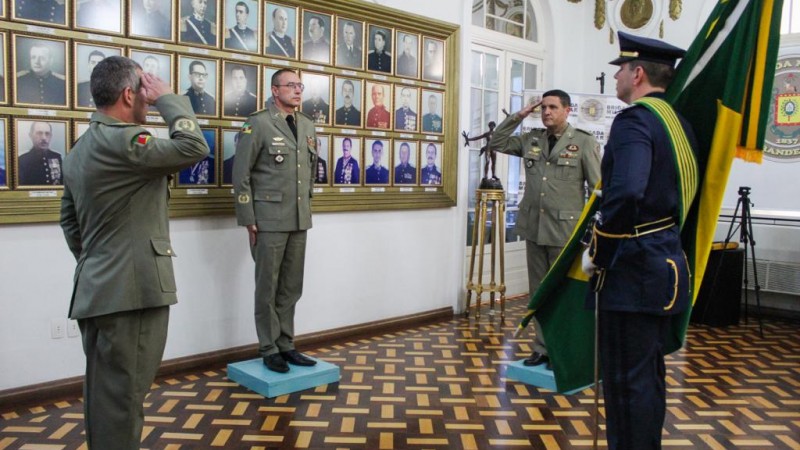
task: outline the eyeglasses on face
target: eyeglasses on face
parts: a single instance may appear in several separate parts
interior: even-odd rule
[[[190,72],[191,75],[201,78],[208,78],[208,73],[194,72]]]
[[[292,82],[285,84],[281,85],[279,84],[274,86],[281,87],[287,87],[293,90],[298,89],[302,92],[303,90],[304,92],[305,87],[303,83],[296,83]]]

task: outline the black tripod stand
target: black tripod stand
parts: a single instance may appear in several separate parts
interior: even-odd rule
[[[743,282],[745,306],[745,323],[747,323],[749,302],[748,301],[748,252],[750,255],[753,272],[755,294],[760,336],[763,338],[763,327],[761,319],[760,288],[756,263],[755,249],[750,208],[752,204],[749,198],[751,187],[741,186],[738,191],[739,197],[736,207],[734,211],[725,241],[725,249],[738,229],[739,233],[739,242],[743,244],[744,252]]]

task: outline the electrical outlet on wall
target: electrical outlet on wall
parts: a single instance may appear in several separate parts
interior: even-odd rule
[[[51,319],[50,326],[50,333],[52,339],[60,339],[65,337],[66,333],[67,322],[65,318],[57,318]]]
[[[79,329],[78,322],[75,320],[68,320],[67,323],[67,335],[69,338],[78,337],[80,333],[79,334]]]

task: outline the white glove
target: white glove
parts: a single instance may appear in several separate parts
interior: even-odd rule
[[[589,249],[587,248],[584,252],[582,256],[582,270],[585,274],[589,276],[593,276],[597,269],[597,266],[593,263],[589,254]]]

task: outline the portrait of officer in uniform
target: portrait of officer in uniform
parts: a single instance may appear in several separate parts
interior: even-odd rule
[[[275,56],[292,59],[297,58],[297,47],[295,37],[297,34],[297,8],[288,7],[283,5],[278,5],[270,3],[266,3],[265,18],[265,28],[268,32],[265,37],[264,48],[265,46],[265,54]],[[269,90],[265,88],[265,93]]]
[[[340,126],[361,127],[361,120],[362,80],[336,77],[335,82],[335,90],[337,94],[335,98],[335,104],[336,108],[334,121],[334,125]]]
[[[38,22],[52,26],[58,26],[63,27],[67,25],[66,21],[67,13],[66,8],[67,2],[64,0],[17,0],[12,3],[13,7],[13,19]]]
[[[218,31],[217,30],[217,0],[181,0],[180,18],[180,33],[179,42],[205,46],[215,47],[218,45],[217,40]]]
[[[369,25],[368,32],[370,46],[370,50],[367,55],[367,70],[388,73],[392,73],[392,56],[391,52],[392,46],[392,30],[388,28],[380,27],[373,25]]]
[[[223,115],[233,117],[247,117],[258,109],[257,87],[258,83],[258,66],[238,63],[228,63],[227,60],[224,64],[224,71],[225,75],[223,80],[224,92],[223,96],[224,104]]]
[[[418,56],[419,35],[398,31],[396,37],[396,49],[394,53],[396,56],[396,75],[413,78],[417,78],[419,74]]]
[[[217,116],[218,112],[216,100],[217,70],[217,61],[202,59],[197,59],[189,57],[180,56],[179,59],[181,78],[184,82],[181,88],[184,92],[185,96],[189,97],[194,112],[199,116]]]
[[[409,87],[400,87],[394,91],[396,96],[395,103],[399,108],[395,111],[395,120],[394,129],[397,131],[407,131],[412,132],[418,129],[418,118],[416,110],[417,106],[418,89]]]
[[[394,184],[413,185],[417,184],[417,170],[415,166],[417,157],[417,143],[412,141],[395,141],[394,176]]]
[[[250,252],[255,262],[255,322],[259,345],[259,355],[268,370],[279,373],[290,372],[292,366],[313,366],[317,362],[296,351],[294,344],[294,329],[295,307],[301,296],[303,288],[307,232],[312,227],[311,200],[317,151],[315,126],[307,116],[296,110],[302,102],[303,86],[297,74],[288,68],[276,72],[271,81],[272,101],[266,109],[250,116],[241,129],[234,164],[233,177],[236,217],[238,225],[246,227]]]
[[[426,37],[423,37],[423,62],[422,79],[437,82],[444,82],[444,41]]]
[[[333,185],[356,185],[360,184],[360,168],[358,160],[361,158],[361,141],[359,138],[343,137],[334,137],[334,158],[336,158],[336,164],[334,170]]]
[[[302,102],[301,111],[310,117],[315,124],[323,125],[331,123],[330,110],[330,75],[325,75],[303,72],[301,77],[305,88],[304,101]]]
[[[366,124],[366,128],[385,129],[390,129],[392,124],[391,119],[391,85],[382,83],[375,83],[367,81],[366,88],[370,95],[368,105],[370,108],[367,113]]]
[[[422,185],[441,185],[442,183],[440,146],[434,143],[426,143],[424,155],[427,164],[420,170],[420,180]]]
[[[207,186],[216,184],[216,167],[215,163],[216,149],[216,129],[202,129],[202,133],[210,151],[206,157],[182,169],[178,174],[178,186],[187,185],[202,185]]]
[[[371,149],[372,161],[370,165],[365,168],[365,185],[388,185],[390,181],[389,178],[390,174],[384,163],[385,160],[390,160],[390,141],[385,139],[367,139],[365,142],[365,147]]]
[[[330,15],[315,13],[303,10],[303,27],[304,33],[302,37],[302,49],[301,60],[329,64],[331,61],[331,37],[332,19]]]
[[[18,152],[17,165],[17,176],[18,186],[58,186],[63,184],[63,178],[62,159],[66,152],[67,134],[67,125],[65,121],[45,120],[16,120],[16,147]]]
[[[34,105],[67,106],[67,82],[66,43],[61,41],[34,38],[15,35],[15,58],[16,82],[15,91],[16,103]]]
[[[363,69],[363,52],[362,48],[363,34],[363,22],[359,22],[339,17],[337,20],[337,35],[336,66],[358,69]]]
[[[443,93],[434,91],[428,91],[422,90],[422,100],[424,105],[426,105],[425,113],[422,118],[422,132],[427,133],[443,134],[443,118],[440,112],[439,105],[442,104]]]
[[[168,85],[174,90],[174,86],[172,72],[174,54],[170,53],[165,53],[136,50],[130,49],[130,57],[141,66],[143,73],[147,73],[156,76]],[[148,105],[148,112],[154,114],[158,112],[157,108],[152,105]]]
[[[327,161],[329,160],[330,146],[330,135],[317,135],[317,153],[316,168],[314,174],[314,181],[315,185],[329,185],[329,174]]]
[[[77,0],[76,23],[76,28],[84,28],[103,31],[116,34],[122,34],[122,10],[121,6],[122,0]]]
[[[78,43],[76,46],[76,74],[75,79],[77,83],[76,90],[76,107],[95,109],[94,101],[91,95],[90,84],[90,79],[92,71],[97,64],[107,57],[113,55],[120,56],[122,52],[120,48],[116,48],[90,45]]]
[[[225,0],[225,22],[227,27],[224,34],[224,41],[223,45],[225,49],[229,49],[246,52],[256,53],[259,51],[258,40],[259,26],[259,2],[251,0]]]
[[[130,7],[130,34],[134,36],[141,36],[161,40],[173,40],[173,2],[169,1],[149,0],[131,0]]]

